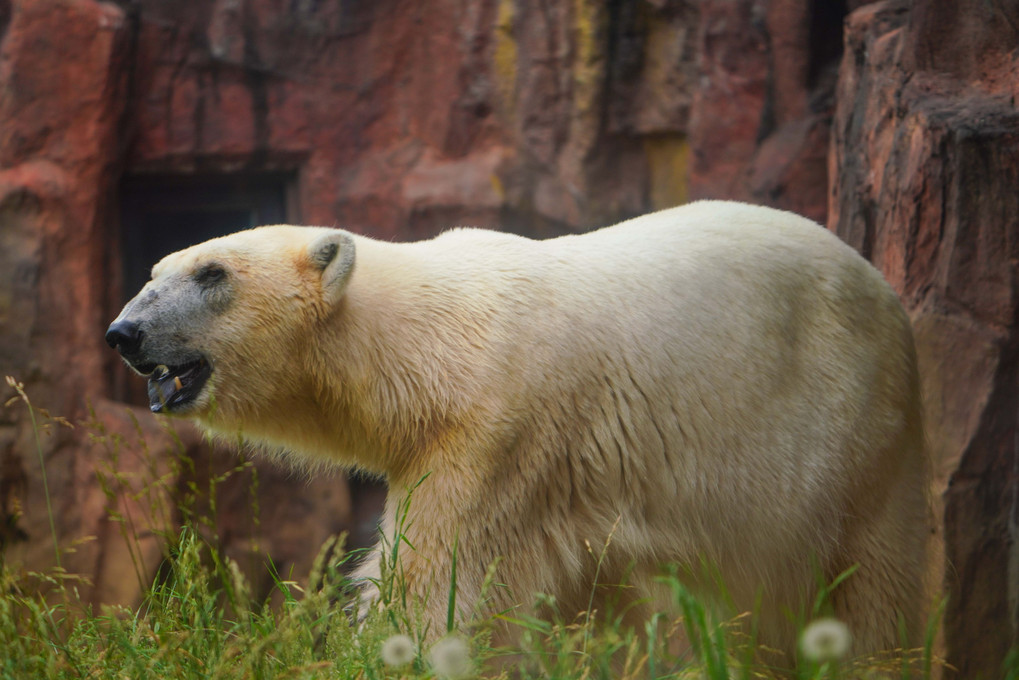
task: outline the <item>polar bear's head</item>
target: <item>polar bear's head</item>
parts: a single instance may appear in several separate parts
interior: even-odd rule
[[[262,227],[215,239],[169,255],[153,267],[151,279],[125,307],[106,332],[106,341],[119,352],[132,369],[147,378],[151,411],[212,420],[216,412],[230,421],[243,414],[233,412],[245,404],[264,402],[299,387],[296,366],[313,338],[313,326],[337,309],[354,265],[354,240],[347,232],[323,228],[276,226]],[[229,385],[230,395],[217,390],[217,385]]]

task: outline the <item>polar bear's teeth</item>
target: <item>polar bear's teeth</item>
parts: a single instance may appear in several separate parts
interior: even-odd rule
[[[154,369],[151,377],[156,380],[160,380],[166,377],[170,372],[168,366],[164,365],[159,365]]]

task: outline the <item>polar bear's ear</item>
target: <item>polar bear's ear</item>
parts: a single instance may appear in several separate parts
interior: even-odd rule
[[[318,237],[308,245],[308,256],[315,270],[321,272],[321,285],[326,304],[335,304],[340,300],[354,266],[355,256],[355,245],[353,239],[347,232],[337,230]]]

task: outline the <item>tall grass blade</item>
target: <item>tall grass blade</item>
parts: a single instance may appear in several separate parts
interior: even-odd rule
[[[455,630],[456,597],[457,585],[457,566],[459,539],[459,534],[455,534],[451,560],[451,577],[447,603],[447,611],[446,632],[451,633]]]

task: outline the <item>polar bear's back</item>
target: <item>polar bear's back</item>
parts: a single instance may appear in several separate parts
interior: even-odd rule
[[[816,277],[822,286],[827,282],[858,287],[864,285],[873,291],[892,294],[880,275],[854,251],[821,226],[796,214],[751,205],[720,201],[704,201],[645,215],[602,230],[543,242],[546,249],[562,258],[564,266],[558,273],[567,278],[592,265],[605,276],[620,277],[622,291],[636,286],[670,293],[675,296],[709,298],[713,289],[796,286]]]
[[[808,285],[821,294],[867,294],[886,298],[897,308],[894,294],[877,271],[848,246],[818,224],[790,212],[725,201],[703,201],[646,215],[601,230],[542,241],[534,241],[503,233],[469,229],[453,230],[428,243],[413,244],[429,248],[423,255],[446,272],[454,287],[492,287],[506,300],[523,299],[528,305],[545,302],[529,297],[553,293],[553,301],[571,305],[570,297],[587,314],[600,306],[619,314],[618,303],[631,310],[659,301],[686,314],[693,310],[683,305],[706,306],[712,314],[722,311],[713,306],[730,294],[745,299],[754,294],[785,296]],[[640,297],[642,303],[635,308],[630,299]]]
[[[523,468],[564,483],[551,497],[615,500],[583,509],[593,541],[602,540],[614,520],[621,518],[614,540],[626,554],[649,566],[672,560],[692,562],[705,557],[726,568],[722,574],[733,593],[752,599],[755,587],[778,593],[784,584],[811,581],[808,562],[790,566],[787,556],[813,553],[823,562],[838,546],[846,519],[863,498],[883,499],[902,465],[921,467],[917,382],[909,322],[890,287],[866,261],[821,226],[790,213],[733,203],[704,202],[641,217],[604,230],[540,242],[506,236],[463,233],[449,236],[447,244],[472,266],[484,262],[474,282],[500,291],[502,315],[494,323],[491,389],[526,407],[505,417],[520,421]],[[476,259],[466,241],[485,243]]]

